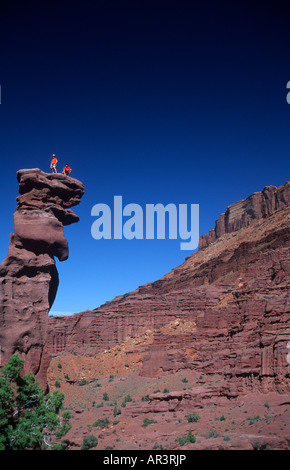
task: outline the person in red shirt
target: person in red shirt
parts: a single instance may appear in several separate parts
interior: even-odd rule
[[[54,153],[51,158],[51,163],[50,167],[52,171],[52,173],[57,173],[56,165],[58,161]]]
[[[72,170],[67,163],[63,169],[62,175],[63,174],[67,176],[69,176]]]

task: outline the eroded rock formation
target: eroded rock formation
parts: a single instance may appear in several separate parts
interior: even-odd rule
[[[63,226],[78,222],[79,218],[70,208],[78,204],[84,193],[83,184],[77,180],[60,174],[47,174],[38,169],[25,169],[17,172],[20,195],[17,199],[17,206],[14,215],[14,232],[10,237],[9,247],[7,256],[0,265],[0,328],[1,366],[15,351],[25,358],[25,372],[30,371],[34,373],[39,382],[45,385],[48,360],[44,353],[44,348],[47,337],[48,319],[48,314],[56,296],[58,285],[58,275],[54,259],[55,255],[60,261],[68,259],[68,243],[63,232]]]

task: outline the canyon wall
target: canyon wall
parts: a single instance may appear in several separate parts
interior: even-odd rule
[[[185,368],[209,375],[220,374],[220,381],[227,380],[227,394],[256,389],[262,391],[277,390],[281,393],[289,389],[289,374],[290,316],[289,283],[290,278],[289,181],[279,188],[271,186],[228,208],[226,218],[227,222],[210,243],[206,237],[201,243],[203,248],[188,257],[185,262],[157,281],[141,286],[134,291],[118,297],[94,310],[82,312],[68,317],[49,319],[47,354],[51,356],[71,354],[91,355],[148,332],[153,332],[153,341],[144,349],[140,375],[155,377]],[[171,323],[178,325],[167,333],[161,328]]]
[[[216,220],[215,227],[207,234],[201,235],[199,242],[199,249],[202,249],[215,241],[224,234],[233,232],[249,225],[255,221],[267,217],[286,205],[290,203],[290,183],[288,182],[279,187],[271,186],[265,187],[262,191],[254,193],[245,199],[234,203],[228,206],[225,212]]]

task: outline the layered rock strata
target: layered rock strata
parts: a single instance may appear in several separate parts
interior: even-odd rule
[[[17,206],[14,215],[14,232],[10,237],[8,253],[0,265],[0,329],[1,365],[15,352],[25,359],[24,372],[33,372],[40,383],[46,385],[46,372],[49,360],[44,353],[44,347],[47,339],[48,323],[48,314],[56,295],[59,281],[54,259],[55,255],[61,262],[68,258],[68,243],[63,232],[63,226],[78,222],[79,218],[70,208],[78,204],[84,193],[84,185],[76,179],[59,174],[47,174],[38,169],[25,169],[17,172],[17,177],[20,195],[17,199]]]

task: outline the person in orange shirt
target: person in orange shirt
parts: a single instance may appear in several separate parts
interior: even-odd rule
[[[54,153],[52,156],[51,163],[50,167],[52,171],[52,173],[57,173],[56,165],[58,161]]]
[[[67,176],[69,176],[72,170],[67,163],[63,169],[62,175],[63,174]]]

